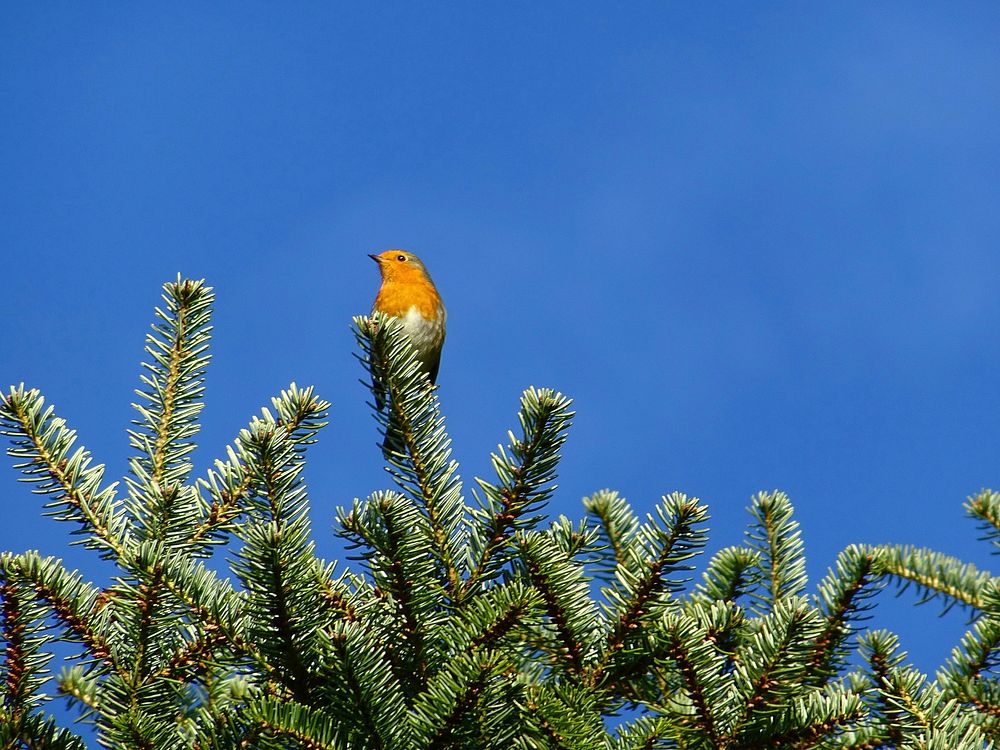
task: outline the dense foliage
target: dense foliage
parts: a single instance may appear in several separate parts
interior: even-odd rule
[[[381,424],[399,426],[405,445],[387,467],[396,485],[340,511],[337,523],[362,565],[339,571],[315,555],[302,472],[308,448],[325,422],[328,404],[294,383],[253,420],[205,477],[193,478],[191,460],[208,358],[212,291],[199,281],[168,283],[147,347],[128,478],[114,485],[36,390],[13,387],[0,402],[1,429],[13,441],[9,452],[54,519],[77,525],[82,543],[117,566],[115,582],[103,589],[35,552],[0,555],[0,626],[4,647],[0,676],[0,748],[76,748],[85,743],[46,712],[46,685],[76,707],[102,745],[115,748],[654,748],[984,748],[1000,738],[1000,691],[996,670],[1000,641],[1000,598],[996,578],[923,548],[849,546],[811,594],[806,577],[803,550],[789,500],[779,492],[757,494],[745,543],[716,553],[694,584],[695,560],[706,543],[708,509],[696,499],[671,493],[642,519],[617,492],[602,490],[586,499],[583,519],[547,521],[541,512],[553,491],[559,454],[573,415],[567,398],[550,390],[529,388],[522,396],[517,429],[491,459],[496,477],[476,480],[472,501],[465,497],[435,394],[393,321],[382,317],[355,319],[362,360],[378,385]],[[970,610],[975,622],[933,682],[906,665],[893,634],[862,627],[873,594],[893,579]],[[994,545],[1000,543],[1000,495],[985,490],[967,504]],[[47,669],[54,641],[75,643],[80,656],[54,678]],[[219,549],[231,550],[231,578],[222,578],[206,561]]]

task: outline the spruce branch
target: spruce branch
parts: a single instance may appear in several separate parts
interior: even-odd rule
[[[386,656],[383,638],[386,633],[360,622],[339,622],[334,625],[334,634],[328,655],[324,659],[326,677],[323,688],[327,706],[352,737],[362,739],[364,746],[386,750],[412,747],[412,725],[407,715],[406,690]]]
[[[397,319],[375,312],[371,317],[358,316],[354,318],[355,334],[362,352],[361,359],[370,374],[375,402],[372,407],[385,435],[396,435],[392,442],[401,441],[403,449],[389,454],[387,469],[402,491],[420,504],[427,516],[432,530],[432,549],[438,559],[451,592],[458,592],[461,585],[459,562],[463,536],[465,509],[457,463],[451,459],[450,441],[433,387],[417,363],[413,350]]]
[[[251,622],[250,635],[268,661],[267,667],[273,679],[282,684],[303,704],[309,704],[309,692],[316,684],[311,665],[316,660],[316,640],[320,630],[329,624],[321,595],[314,578],[315,562],[307,512],[308,500],[301,474],[303,464],[295,445],[286,432],[269,420],[256,418],[240,436],[240,447],[257,491],[249,499],[248,518],[236,530],[244,543],[232,568],[247,590],[246,607]]]
[[[542,610],[543,599],[539,591],[517,580],[513,580],[504,585],[492,587],[472,600],[461,610],[459,626],[448,634],[458,652],[464,650],[499,649],[507,637],[516,637],[517,632],[537,626]]]
[[[732,746],[733,750],[757,750],[764,747],[777,748],[801,748],[830,747],[830,740],[842,736],[843,732],[865,717],[865,708],[860,696],[850,691],[835,690],[831,691],[811,691],[800,697],[794,697],[775,713],[769,713],[764,720],[754,722],[747,726]],[[851,747],[860,750],[867,746],[855,744],[847,745],[835,744],[839,748]]]
[[[724,656],[716,650],[705,629],[692,616],[682,614],[664,616],[659,630],[665,643],[665,658],[657,660],[657,674],[664,688],[662,712],[674,720],[672,730],[673,737],[682,747],[692,732],[699,732],[709,747],[723,747],[724,716],[732,712],[735,698],[731,682],[724,677]]]
[[[358,618],[356,595],[352,593],[346,581],[349,576],[346,572],[338,577],[334,575],[336,563],[323,564],[320,560],[316,559],[313,563],[314,583],[332,621],[341,619],[352,621]]]
[[[247,498],[255,490],[254,476],[248,469],[242,452],[230,446],[227,450],[228,460],[216,462],[215,467],[209,471],[206,479],[200,479],[196,489],[201,507],[201,520],[188,535],[186,546],[198,555],[206,554],[210,545],[223,543],[234,528],[234,522],[246,509]],[[330,403],[315,396],[314,387],[300,388],[294,383],[271,400],[276,417],[265,407],[257,420],[274,426],[276,432],[282,433],[297,454],[315,442],[317,431],[325,426]],[[207,504],[201,498],[203,490],[212,498]]]
[[[251,736],[267,735],[283,741],[289,741],[305,750],[345,750],[351,746],[338,724],[322,711],[285,699],[262,697],[249,702],[242,713],[246,721],[254,727]]]
[[[431,533],[427,520],[410,498],[395,492],[375,493],[364,503],[356,502],[351,512],[338,511],[343,536],[357,548],[366,548],[361,556],[366,562],[375,587],[391,608],[399,625],[398,637],[401,648],[393,647],[398,675],[404,683],[414,682],[411,693],[424,688],[427,677],[426,671],[431,654],[427,652],[429,630],[436,620],[444,599],[443,582],[439,579],[432,559],[426,554]]]
[[[801,599],[784,598],[772,611],[755,623],[755,627],[735,656],[734,682],[740,703],[737,725],[742,726],[753,716],[765,715],[776,710],[789,698],[796,696],[805,690],[804,680],[809,677],[809,659],[822,632],[823,623],[818,612]]]
[[[484,747],[509,747],[511,740],[511,714],[516,711],[514,683],[511,676],[506,673],[506,663],[496,652],[481,651],[475,654],[458,654],[445,665],[428,684],[425,692],[417,697],[410,712],[411,721],[414,728],[414,746],[428,750],[443,750],[447,748]]]
[[[0,713],[0,748],[23,748],[43,750],[87,750],[83,739],[56,725],[53,718],[39,714],[32,714],[17,718]]]
[[[246,656],[262,661],[257,645],[246,634],[245,593],[235,591],[229,581],[221,579],[204,564],[171,552],[158,543],[148,542],[136,548],[131,564],[132,570],[141,578],[148,580],[156,579],[163,587],[186,611],[187,619],[200,624],[207,634],[220,634],[225,640],[227,651],[234,657]]]
[[[990,725],[990,732],[995,740],[1000,740],[1000,673],[1000,591],[995,580],[985,587],[982,597],[985,613],[962,638],[960,643],[952,652],[951,657],[937,674],[937,680],[945,696],[971,706],[981,713]]]
[[[41,704],[41,696],[35,694],[47,679],[47,665],[52,655],[43,651],[41,647],[45,642],[45,608],[35,600],[34,591],[21,579],[13,557],[8,553],[1,553],[0,558],[0,636],[5,644],[4,659],[0,667],[0,707],[8,717],[12,727],[16,727]]]
[[[693,597],[699,601],[718,601],[735,603],[750,592],[759,584],[761,575],[761,557],[759,552],[745,547],[727,547],[717,552],[709,562],[703,575],[703,581],[698,585]]]
[[[873,694],[869,699],[877,725],[881,726],[884,740],[895,747],[904,746],[908,737],[920,737],[926,739],[933,726],[933,714],[922,695],[925,689],[925,679],[922,674],[903,665],[906,654],[899,651],[899,639],[893,634],[883,630],[876,630],[861,636],[861,655],[868,663],[868,674]]]
[[[587,512],[597,517],[601,541],[611,554],[607,556],[602,555],[593,567],[598,576],[609,581],[613,580],[617,568],[639,572],[632,569],[636,561],[641,561],[643,555],[635,548],[639,541],[637,536],[640,522],[625,498],[615,491],[607,489],[603,489],[584,499],[584,506]]]
[[[617,570],[619,585],[602,589],[611,604],[612,627],[606,638],[604,664],[611,655],[623,648],[626,638],[634,635],[642,626],[644,618],[673,594],[679,592],[688,578],[672,576],[677,573],[685,573],[693,568],[687,561],[700,552],[708,537],[703,525],[708,519],[707,506],[700,504],[697,498],[690,498],[678,492],[663,498],[656,510],[657,516],[647,515],[647,522],[638,529],[625,561]]]
[[[209,360],[210,319],[214,293],[202,281],[182,280],[179,275],[177,280],[164,285],[162,297],[166,308],[155,308],[156,322],[147,336],[145,351],[150,361],[143,363],[142,388],[135,390],[141,401],[133,404],[139,416],[129,431],[130,445],[137,452],[130,460],[131,475],[125,479],[129,490],[128,506],[133,516],[139,538],[164,541],[171,546],[183,545],[183,533],[198,515],[199,507],[196,496],[190,487],[184,487],[192,468],[189,457],[195,448],[193,440],[200,428],[198,417],[203,407],[204,377]]]
[[[793,510],[786,494],[776,491],[771,493],[760,492],[753,497],[750,511],[755,520],[747,532],[748,546],[760,554],[761,564],[761,584],[752,595],[765,610],[770,610],[777,606],[784,598],[802,596],[807,581],[803,548],[798,523],[792,518]]]
[[[591,656],[596,644],[598,617],[589,595],[588,582],[580,566],[573,564],[571,556],[561,549],[553,536],[540,532],[519,532],[516,537],[524,573],[530,582],[541,594],[548,625],[543,628],[543,632],[551,632],[556,645],[551,668],[580,675],[586,662]]]
[[[530,685],[523,700],[528,723],[525,728],[529,738],[535,741],[530,747],[576,750],[591,750],[595,748],[606,748],[610,743],[602,721],[598,694],[573,682],[555,682],[545,685]]]
[[[57,520],[77,522],[80,526],[78,533],[87,537],[80,543],[89,548],[99,550],[105,558],[110,558],[123,552],[130,536],[116,498],[115,483],[103,489],[104,465],[91,466],[91,453],[81,446],[74,449],[77,433],[66,428],[64,420],[55,416],[53,406],[46,408],[44,399],[37,389],[27,390],[22,384],[9,390],[0,400],[0,433],[11,438],[12,444],[6,452],[18,462],[14,466],[24,474],[22,480],[36,485],[32,491],[52,498],[46,505],[48,513]]]
[[[881,556],[875,549],[851,545],[839,554],[834,567],[820,584],[815,600],[825,620],[823,631],[816,639],[810,662],[816,684],[823,684],[840,670],[848,655],[846,640],[857,628],[857,623],[867,619],[866,613],[874,606],[869,600],[883,587]]]
[[[882,557],[885,573],[900,582],[900,594],[912,584],[920,594],[919,604],[939,598],[943,599],[945,612],[957,605],[978,610],[983,610],[983,592],[993,578],[988,572],[979,570],[973,565],[932,550],[906,545],[883,545],[875,548]]]
[[[572,402],[562,394],[549,389],[536,389],[531,387],[522,394],[518,418],[521,428],[521,438],[508,431],[509,444],[491,455],[491,462],[499,480],[494,484],[479,478],[475,480],[483,494],[478,507],[472,509],[470,542],[472,557],[469,574],[462,587],[461,596],[466,596],[482,583],[495,577],[510,559],[512,552],[509,544],[514,532],[534,527],[541,516],[525,516],[539,510],[555,491],[556,468],[560,457],[559,453],[574,414],[568,409]]]
[[[990,541],[994,548],[994,553],[1000,552],[1000,493],[984,488],[978,495],[968,498],[965,505],[966,513],[979,521],[979,527],[982,532],[980,539]]]
[[[35,552],[27,552],[5,559],[5,572],[31,588],[36,599],[45,602],[51,615],[66,628],[64,638],[84,644],[89,656],[108,667],[120,669],[123,634],[109,617],[108,600],[100,594],[96,588],[84,582],[79,573],[66,571],[59,560],[51,557],[43,558]]]
[[[668,747],[667,738],[672,732],[671,722],[663,716],[647,715],[642,715],[629,722],[623,722],[617,729],[617,735],[613,741],[613,750],[655,750]]]
[[[57,519],[76,523],[87,544],[118,565],[113,583],[103,590],[35,552],[0,555],[0,747],[83,747],[42,712],[52,641],[80,644],[82,652],[55,680],[59,695],[97,728],[99,743],[110,748],[378,748],[393,749],[683,748],[807,750],[979,750],[1000,739],[1000,587],[994,577],[949,557],[909,547],[847,547],[811,599],[806,599],[803,547],[787,496],[777,492],[755,496],[747,546],[725,548],[710,560],[701,583],[686,595],[693,558],[705,545],[706,507],[680,494],[668,495],[643,524],[619,494],[603,489],[584,501],[588,516],[578,523],[562,516],[540,529],[541,509],[554,492],[557,462],[572,416],[569,399],[552,390],[530,388],[522,395],[516,433],[492,457],[496,480],[479,482],[478,507],[467,507],[434,389],[415,365],[411,348],[394,321],[378,316],[354,321],[363,361],[371,372],[377,420],[391,436],[388,468],[402,492],[377,492],[338,514],[343,536],[360,552],[361,570],[341,572],[316,556],[303,477],[307,448],[325,423],[329,404],[294,383],[244,429],[204,479],[193,481],[191,463],[207,368],[211,292],[202,282],[169,283],[150,338],[124,502],[37,391],[14,387],[0,399],[0,429],[14,440],[10,451]],[[893,637],[877,633],[862,636],[867,670],[847,674],[848,636],[861,630],[872,595],[889,578],[918,587],[925,596],[968,607],[977,618],[933,683],[906,666]],[[994,543],[998,541],[999,497],[986,489],[966,504]],[[202,559],[233,537],[232,582]],[[604,723],[627,708],[642,713],[613,734]],[[591,585],[594,573],[607,585],[596,596]]]

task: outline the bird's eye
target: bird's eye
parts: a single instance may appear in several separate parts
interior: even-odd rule
[[[405,255],[400,254],[396,257],[397,261],[403,262],[407,259]]]

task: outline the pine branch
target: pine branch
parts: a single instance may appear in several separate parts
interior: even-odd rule
[[[309,704],[309,693],[316,683],[311,665],[316,661],[316,639],[320,630],[329,624],[318,588],[314,583],[315,559],[307,514],[308,500],[301,477],[302,461],[287,433],[268,419],[256,419],[240,436],[240,449],[258,492],[250,497],[249,517],[236,531],[245,542],[232,568],[247,590],[246,609],[252,623],[250,634],[267,660],[272,679],[282,684],[303,704]]]
[[[244,457],[230,446],[227,461],[217,461],[214,469],[210,470],[206,479],[199,480],[199,488],[207,491],[212,501],[206,505],[198,494],[202,507],[201,520],[189,534],[186,543],[186,548],[192,550],[192,554],[201,555],[206,553],[210,545],[223,543],[234,528],[234,520],[246,510],[247,497],[255,490],[253,474],[248,471]],[[291,443],[295,452],[301,452],[315,441],[316,432],[327,424],[326,419],[330,404],[314,395],[313,387],[301,389],[294,382],[271,401],[277,417],[265,408],[259,420],[274,425],[276,432],[284,433],[285,439]]]
[[[542,596],[544,609],[557,645],[557,657],[551,668],[581,675],[585,663],[595,646],[594,642],[597,631],[597,616],[589,596],[587,581],[580,566],[573,564],[572,559],[557,543],[553,536],[540,532],[519,532],[516,539],[526,577]]]
[[[956,604],[978,610],[983,610],[983,591],[993,578],[988,572],[979,570],[973,565],[931,550],[905,545],[885,545],[874,548],[883,558],[886,573],[901,582],[900,594],[910,585],[915,586],[921,597],[918,603],[924,603],[939,597],[943,599],[945,613]]]
[[[369,370],[374,389],[381,389],[388,397],[387,410],[373,407],[384,434],[391,430],[397,432],[405,450],[391,454],[387,469],[402,491],[421,504],[432,528],[432,550],[438,559],[449,591],[458,592],[461,585],[459,563],[463,534],[465,508],[456,462],[450,459],[450,442],[432,385],[417,364],[413,350],[398,321],[390,317],[376,313],[370,318],[359,316],[354,318],[356,337],[363,353],[361,359]]]
[[[81,738],[57,726],[52,718],[38,714],[32,714],[18,718],[6,716],[0,712],[0,748],[27,748],[31,750],[86,750],[86,745]]]
[[[965,509],[970,516],[979,520],[979,528],[983,533],[980,539],[990,541],[994,548],[994,553],[1000,552],[1000,494],[991,490],[983,489],[978,495],[968,498],[965,505]]]
[[[176,281],[164,285],[163,298],[166,309],[155,308],[158,321],[147,336],[145,351],[151,361],[142,363],[146,373],[140,377],[144,387],[135,392],[143,402],[132,404],[139,416],[129,434],[131,447],[138,453],[130,459],[131,476],[126,479],[129,490],[128,506],[135,520],[137,536],[141,539],[158,540],[175,547],[183,544],[185,531],[199,515],[199,504],[193,490],[183,487],[192,469],[189,457],[195,446],[193,440],[200,428],[198,417],[203,407],[204,376],[209,360],[210,318],[214,294],[202,281],[181,280],[179,276]]]
[[[509,431],[509,445],[490,456],[499,483],[493,484],[477,478],[476,482],[484,493],[478,509],[472,509],[472,530],[470,537],[472,560],[469,574],[462,587],[460,598],[465,597],[484,581],[494,578],[510,558],[510,540],[515,531],[531,529],[540,520],[540,516],[524,517],[530,513],[536,513],[553,493],[560,448],[564,444],[573,415],[569,408],[571,400],[552,390],[530,388],[522,394],[518,417],[523,435],[519,438]]]
[[[80,525],[79,534],[87,536],[81,543],[86,547],[100,551],[105,558],[123,553],[129,534],[116,499],[115,484],[100,490],[104,474],[104,465],[91,466],[91,454],[83,447],[72,448],[76,441],[76,432],[66,429],[64,420],[55,416],[53,407],[45,408],[44,399],[36,389],[27,390],[22,383],[0,399],[0,433],[11,438],[13,445],[8,448],[8,454],[21,462],[14,465],[24,473],[23,481],[35,484],[34,493],[53,497],[45,506],[55,520],[74,521]]]
[[[342,533],[354,546],[367,548],[362,554],[380,596],[385,597],[398,623],[397,644],[393,648],[397,673],[404,684],[415,683],[406,691],[411,694],[425,687],[429,660],[427,631],[433,623],[444,600],[444,593],[431,559],[427,554],[431,532],[426,519],[410,499],[397,492],[375,493],[364,504],[356,502],[350,513],[338,512]]]
[[[802,596],[806,582],[805,558],[798,524],[792,517],[793,509],[786,494],[776,491],[771,493],[759,493],[752,498],[751,511],[756,521],[747,532],[748,546],[758,552],[761,558],[762,585],[753,596],[763,607],[765,611],[772,610],[785,598]]]
[[[594,566],[595,571],[599,577],[609,581],[613,580],[617,568],[630,570],[636,561],[642,559],[642,555],[636,548],[638,541],[639,520],[624,497],[620,496],[615,490],[603,489],[584,499],[584,506],[587,512],[597,517],[601,540],[611,554],[609,559],[602,556]]]
[[[41,703],[41,698],[35,694],[48,677],[47,665],[52,655],[40,650],[45,641],[45,608],[35,601],[34,592],[21,578],[14,558],[7,552],[0,556],[0,631],[5,647],[0,672],[0,706],[8,717],[12,727],[18,727]]]
[[[689,499],[679,492],[664,498],[656,510],[658,518],[648,515],[646,523],[637,531],[634,544],[629,547],[627,560],[617,571],[619,586],[603,589],[612,606],[613,625],[607,637],[601,669],[609,657],[621,649],[626,639],[642,628],[642,620],[658,604],[680,590],[688,578],[670,578],[675,573],[691,571],[692,567],[687,561],[699,553],[707,540],[706,529],[702,526],[708,519],[707,507],[694,498]]]
[[[729,547],[721,550],[712,557],[703,575],[703,580],[698,586],[693,596],[696,600],[709,602],[718,601],[735,603],[754,589],[760,583],[761,571],[761,556],[757,551],[743,547]]]
[[[814,685],[821,685],[834,676],[845,663],[847,656],[846,640],[858,628],[854,623],[867,619],[866,613],[874,606],[867,601],[882,587],[881,575],[883,571],[880,562],[881,557],[875,550],[850,544],[838,557],[835,566],[821,583],[815,601],[825,619],[824,631],[817,637],[810,662]]]

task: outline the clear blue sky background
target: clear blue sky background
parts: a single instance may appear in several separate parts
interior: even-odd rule
[[[7,4],[0,14],[0,242],[4,268],[0,380],[38,386],[113,474],[122,475],[142,344],[162,283],[178,274],[207,279],[217,290],[216,333],[199,463],[202,471],[258,408],[287,383],[312,384],[333,403],[332,419],[308,466],[316,538],[324,555],[340,555],[331,530],[335,507],[386,485],[348,320],[369,309],[378,281],[367,253],[402,246],[423,256],[450,309],[439,391],[464,477],[489,473],[488,453],[514,424],[518,395],[527,385],[552,386],[574,397],[578,411],[551,511],[578,517],[581,497],[607,485],[620,490],[644,513],[672,489],[698,496],[712,506],[712,550],[740,541],[752,492],[784,488],[796,503],[814,583],[850,541],[923,544],[989,568],[994,561],[960,506],[967,495],[1000,483],[997,417],[1000,400],[1000,209],[1000,6],[994,3],[740,3],[270,4],[225,4]],[[0,548],[60,554],[92,576],[103,575],[88,553],[66,550],[67,530],[40,516],[40,504],[7,468],[3,473]],[[876,623],[893,627],[924,670],[940,665],[965,628],[964,616],[914,604],[882,595]]]

